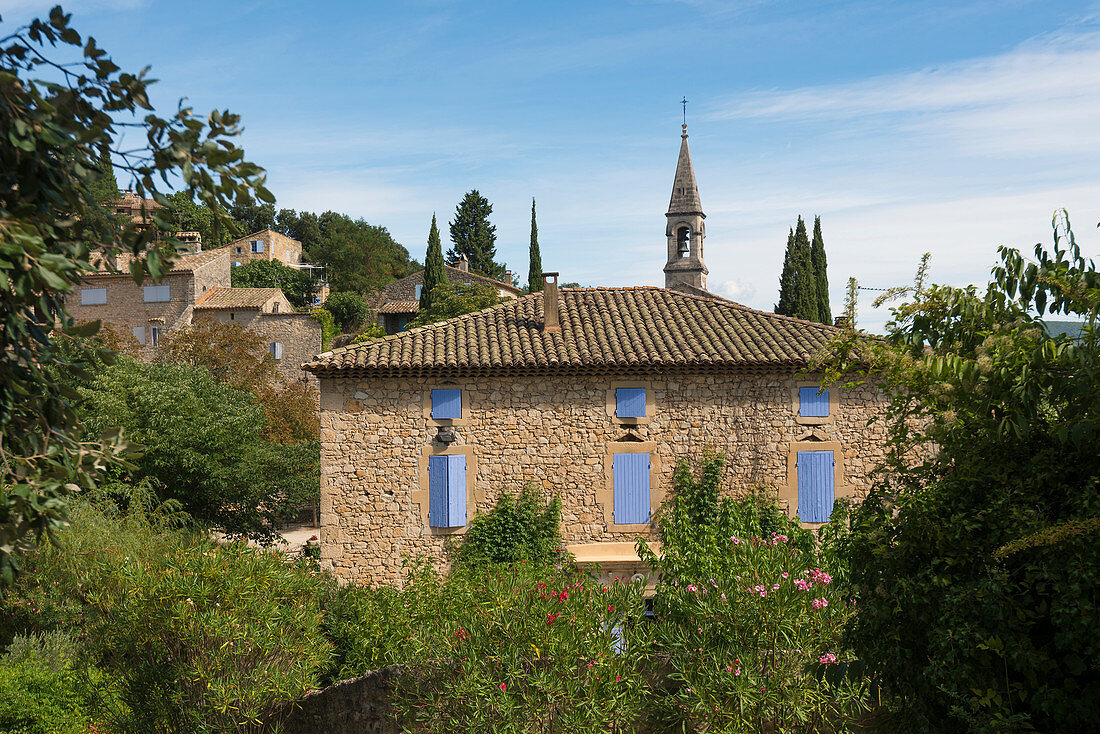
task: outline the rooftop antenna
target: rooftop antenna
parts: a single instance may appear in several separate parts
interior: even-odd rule
[[[686,106],[688,102],[685,95],[681,101],[683,108],[683,123],[686,128]]]

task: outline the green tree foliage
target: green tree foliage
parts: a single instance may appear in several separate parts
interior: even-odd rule
[[[811,263],[813,268],[818,304],[818,314],[815,320],[828,325],[833,323],[831,308],[829,300],[829,291],[827,271],[827,258],[822,237],[820,216],[815,216],[813,235],[811,247]]]
[[[229,212],[235,225],[234,229],[237,236],[243,236],[261,231],[265,229],[275,229],[276,215],[274,200],[266,201],[258,201],[250,196],[244,196],[235,201]]]
[[[534,197],[532,200],[531,223],[531,230],[529,252],[528,292],[533,293],[543,291],[542,265],[541,256],[538,243],[535,204]]]
[[[96,161],[96,165],[100,175],[94,178],[89,185],[89,190],[94,200],[101,205],[111,204],[120,199],[121,195],[109,153],[102,150]]]
[[[114,173],[106,162],[112,159],[138,195],[168,203],[158,186],[170,178],[178,180],[186,194],[220,212],[248,193],[270,201],[260,168],[246,161],[231,140],[239,131],[237,115],[215,111],[203,120],[182,103],[172,117],[158,117],[149,102],[147,73],[125,74],[91,38],[85,39],[69,24],[70,17],[56,6],[46,21],[36,20],[8,35],[0,52],[0,275],[0,507],[0,577],[10,581],[15,570],[12,551],[27,534],[51,533],[64,524],[66,503],[73,488],[94,485],[102,469],[123,449],[116,437],[89,437],[79,429],[67,384],[81,363],[96,358],[94,347],[80,348],[63,356],[49,330],[56,325],[69,334],[95,332],[97,323],[77,331],[65,309],[65,298],[91,269],[92,253],[131,252],[135,257],[129,271],[139,282],[146,274],[156,280],[170,265],[180,244],[170,236],[174,226],[163,215],[155,214],[153,227],[141,232],[100,205]],[[135,115],[123,147],[116,117]],[[43,72],[51,81],[37,79]]]
[[[238,288],[280,288],[295,308],[301,310],[309,308],[312,304],[317,290],[317,284],[313,282],[307,272],[290,267],[278,261],[256,259],[231,269],[231,278],[232,286]]]
[[[441,283],[448,282],[441,246],[440,236],[434,212],[428,238],[422,289],[420,299],[420,310],[430,310],[432,306],[432,291]]]
[[[468,258],[471,271],[500,281],[504,281],[505,267],[495,262],[496,248],[496,227],[489,222],[489,216],[493,210],[492,204],[475,189],[467,193],[456,208],[454,220],[449,225],[453,248],[448,251],[447,259],[453,266],[463,254]]]
[[[431,309],[421,310],[413,320],[408,324],[408,328],[414,328],[480,310],[500,303],[504,300],[496,289],[488,286],[447,281],[437,286],[433,292]]]
[[[812,321],[819,321],[819,304],[816,278],[810,244],[804,221],[800,215],[794,230],[789,234],[783,269],[780,279],[780,289],[779,300],[774,309],[775,313]]]
[[[143,451],[128,474],[136,481],[146,477],[158,481],[163,499],[176,499],[194,519],[236,535],[244,535],[265,541],[274,538],[276,524],[297,512],[301,506],[316,499],[319,473],[317,441],[278,445],[264,440],[265,411],[253,396],[216,381],[204,368],[167,364],[145,364],[121,357],[116,364],[102,367],[88,384],[81,387],[81,416],[87,431],[93,435],[109,426],[119,426]]]
[[[1100,644],[1095,631],[1100,607],[1100,435],[1100,333],[1096,328],[1100,302],[1100,277],[1092,261],[1083,259],[1067,222],[1056,221],[1053,251],[1037,245],[1033,262],[1004,246],[986,289],[926,286],[924,262],[908,301],[894,308],[886,344],[847,333],[833,345],[832,369],[852,382],[870,366],[891,397],[888,470],[852,514],[851,533],[844,540],[851,567],[851,591],[860,609],[848,632],[852,645],[913,731],[1084,731],[1095,727],[1095,702],[1100,696]],[[1087,326],[1079,340],[1047,335],[1039,318],[1049,313],[1083,318]]]
[[[323,308],[331,313],[341,333],[352,333],[368,318],[370,311],[364,298],[359,293],[343,291],[331,293],[324,303]]]
[[[548,503],[532,486],[525,486],[516,497],[505,492],[490,511],[474,517],[458,548],[457,558],[465,564],[531,562],[554,565],[561,560],[562,543],[559,531],[561,508],[560,498],[554,497]]]
[[[322,240],[308,250],[308,261],[326,266],[332,290],[365,293],[377,290],[393,280],[404,276],[409,266],[408,251],[393,240],[386,228],[332,212],[325,212],[319,219]]]

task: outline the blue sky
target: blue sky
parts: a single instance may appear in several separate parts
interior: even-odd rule
[[[151,65],[159,83],[155,103],[171,108],[182,95],[197,109],[228,108],[244,117],[243,145],[249,157],[267,168],[279,206],[319,211],[332,208],[383,225],[421,261],[431,218],[437,211],[443,230],[464,192],[476,187],[494,203],[499,259],[526,274],[530,199],[536,197],[544,266],[585,285],[662,284],[664,221],[679,146],[680,96],[687,96],[691,148],[707,221],[706,251],[710,289],[756,308],[773,307],[787,230],[798,216],[822,215],[834,311],[839,310],[849,275],[874,288],[909,283],[922,252],[932,252],[932,280],[958,285],[985,281],[999,244],[1025,248],[1049,240],[1052,211],[1066,206],[1087,254],[1100,253],[1100,6],[1093,2],[890,2],[672,1],[517,3],[433,2],[158,2],[154,0],[79,0],[67,6],[79,31],[92,34],[125,69]],[[0,0],[6,26],[46,12],[51,2]],[[886,318],[863,295],[861,325],[877,330]]]

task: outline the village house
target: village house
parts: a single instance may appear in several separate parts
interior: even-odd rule
[[[623,575],[641,571],[634,547],[636,537],[654,539],[652,516],[669,489],[676,463],[709,447],[726,454],[731,489],[767,488],[790,514],[811,528],[829,520],[834,500],[867,489],[871,470],[882,457],[886,431],[881,422],[867,425],[885,406],[884,396],[874,387],[820,390],[819,381],[800,373],[837,328],[758,311],[710,294],[706,289],[703,214],[692,169],[685,127],[667,222],[666,287],[559,289],[557,273],[546,273],[545,290],[464,316],[321,354],[304,367],[319,377],[321,394],[321,538],[323,563],[343,579],[376,584],[401,580],[402,556],[425,556],[444,564],[446,539],[463,534],[476,513],[489,510],[501,495],[531,485],[562,498],[562,535],[580,562],[599,562],[606,574]]]
[[[148,279],[138,285],[129,274],[130,254],[116,254],[108,261],[98,261],[99,271],[86,275],[83,282],[67,299],[67,309],[77,322],[100,320],[133,337],[145,359],[151,358],[163,333],[184,327],[203,317],[234,323],[259,334],[266,342],[281,376],[286,382],[305,381],[316,385],[316,380],[299,366],[321,349],[321,325],[308,314],[295,312],[280,289],[243,289],[231,287],[229,248],[181,254],[157,284]]]
[[[424,281],[424,270],[392,282],[382,290],[381,296],[374,305],[378,315],[378,325],[388,334],[394,334],[405,330],[408,323],[417,315]],[[514,298],[522,294],[522,290],[508,283],[495,280],[470,271],[468,259],[463,254],[455,267],[444,266],[446,277],[451,283],[461,283],[485,286],[494,289],[501,298]]]

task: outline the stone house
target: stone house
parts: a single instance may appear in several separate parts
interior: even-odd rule
[[[854,496],[869,487],[871,471],[884,456],[885,425],[867,422],[886,408],[885,396],[874,386],[821,391],[819,383],[802,371],[839,328],[755,310],[707,292],[703,219],[685,128],[666,223],[665,287],[558,289],[557,273],[546,273],[545,290],[459,317],[322,354],[304,366],[320,379],[321,437],[321,545],[323,563],[343,579],[369,583],[400,581],[403,555],[430,557],[444,564],[446,539],[463,534],[476,513],[489,510],[501,495],[531,485],[562,498],[562,536],[580,563],[599,563],[608,576],[640,572],[635,539],[656,539],[651,520],[671,484],[676,463],[709,447],[726,454],[731,490],[770,489],[785,510],[811,528],[828,521],[835,498]]]
[[[188,325],[199,316],[240,323],[243,327],[260,334],[269,345],[280,375],[287,382],[304,381],[317,385],[310,374],[301,370],[300,365],[321,350],[321,325],[308,314],[295,313],[282,291],[277,289],[240,289],[231,287],[229,248],[180,255],[158,283],[135,284],[128,271],[131,256],[124,254],[115,255],[110,262],[99,262],[100,271],[86,275],[83,282],[66,300],[69,312],[77,322],[100,320],[133,337],[140,347],[143,358],[151,358],[162,333]]]
[[[380,298],[375,301],[374,306],[378,314],[378,325],[385,330],[387,334],[394,334],[404,330],[409,322],[415,317],[419,310],[419,302],[424,281],[424,270],[390,283],[382,290]],[[444,266],[447,277],[450,282],[482,285],[495,289],[502,298],[515,298],[521,294],[522,290],[510,284],[492,279],[469,271],[469,262],[463,254],[456,267]]]
[[[302,243],[268,228],[244,236],[229,243],[226,247],[232,255],[232,266],[237,267],[257,259],[280,262],[285,265],[295,267],[302,262]]]

